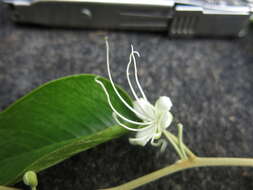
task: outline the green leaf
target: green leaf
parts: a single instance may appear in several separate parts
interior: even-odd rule
[[[48,83],[36,89],[26,96],[20,99],[4,111],[0,113],[0,184],[4,185],[13,183],[18,181],[26,171],[31,170],[38,172],[55,164],[79,152],[95,146],[96,145],[120,136],[126,132],[123,128],[119,127],[112,118],[112,111],[108,104],[105,94],[99,84],[94,81],[96,75],[76,75],[68,77],[62,78]],[[108,80],[99,78],[105,85],[111,97],[112,102],[118,111],[128,118],[135,120],[137,119],[133,113],[128,110],[115,94]],[[123,97],[131,104],[131,100],[123,90],[119,89]]]

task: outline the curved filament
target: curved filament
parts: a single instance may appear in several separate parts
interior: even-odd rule
[[[134,65],[135,75],[135,79],[138,87],[143,97],[146,101],[148,101],[144,92],[139,82],[138,75],[137,67],[136,62],[136,60],[134,54],[135,54],[139,55],[137,56],[140,57],[140,54],[136,51],[133,50],[133,46],[131,44],[132,52],[132,56]]]
[[[107,58],[107,69],[109,78],[111,82],[113,88],[115,92],[119,98],[124,104],[125,106],[137,115],[141,115],[142,117],[146,117],[145,116],[139,113],[130,106],[124,99],[120,94],[115,86],[114,82],[113,82],[110,70],[109,57],[109,44],[106,38],[106,44],[107,52],[106,50]]]
[[[134,132],[141,131],[142,131],[152,127],[152,125],[150,125],[146,127],[138,129],[134,128],[131,128],[125,125],[121,122],[119,120],[117,117],[116,113],[113,113],[113,117],[118,124],[123,127],[131,131],[136,131]]]
[[[137,125],[149,125],[153,122],[139,122],[133,121],[125,117],[118,112],[114,107],[111,102],[109,94],[106,89],[103,83],[96,78],[95,77],[95,81],[99,84],[100,84],[100,85],[104,91],[106,95],[108,102],[110,106],[113,111],[114,112],[121,118],[130,123]]]
[[[129,70],[132,62],[132,56],[134,60],[135,60],[134,53],[135,53],[139,56],[140,56],[138,52],[133,50],[133,46],[131,44],[131,53],[129,57],[129,60],[126,71],[127,80],[132,93],[137,101],[139,100],[139,98],[136,93],[133,87],[132,83],[130,79],[130,74]],[[145,101],[148,101],[142,89],[138,80],[138,75],[137,77],[138,72],[137,70],[136,61],[135,61],[134,61],[135,77],[136,82],[139,88],[139,89],[144,96],[143,97]],[[146,112],[146,111],[141,104],[140,107],[145,114]],[[148,119],[146,120],[150,120],[150,118],[146,117],[144,117]]]

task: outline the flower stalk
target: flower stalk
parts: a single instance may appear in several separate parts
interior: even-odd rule
[[[181,147],[182,146],[184,150],[187,157],[186,159],[182,159],[182,158],[173,164],[167,166],[163,168],[146,175],[116,187],[101,189],[102,190],[128,190],[137,188],[144,185],[171,174],[181,171],[193,168],[202,167],[222,167],[226,166],[247,167],[253,167],[253,159],[251,158],[234,158],[222,157],[224,158],[218,157],[199,157],[194,154],[186,145],[182,143]],[[168,131],[167,130],[164,134],[167,138],[172,140],[174,144],[179,145],[180,141],[179,142],[178,138]]]
[[[180,160],[173,164],[156,171],[144,176],[131,181],[122,185],[116,187],[105,189],[102,190],[127,190],[134,189],[141,186],[156,180],[160,178],[180,171],[192,168],[202,167],[227,166],[232,166],[249,167],[253,167],[253,159],[247,158],[215,158],[195,157],[194,159]]]
[[[144,185],[171,174],[181,171],[193,168],[202,167],[222,167],[226,166],[245,167],[253,167],[253,159],[251,158],[240,158],[218,157],[199,157],[197,156],[183,143],[180,145],[180,140],[170,132],[165,130],[164,135],[171,141],[173,141],[172,145],[175,144],[175,147],[181,146],[183,149],[187,157],[186,159],[181,157],[179,152],[179,157],[180,155],[181,159],[171,165],[169,165],[163,168],[153,172],[121,185],[115,187],[103,189],[100,190],[128,190],[137,188]]]

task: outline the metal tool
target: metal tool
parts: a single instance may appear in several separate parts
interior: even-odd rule
[[[167,31],[169,35],[174,36],[235,36],[240,37],[246,34],[249,21],[253,8],[251,1],[241,0],[168,0],[3,0],[10,6],[12,18],[15,22],[22,23],[29,23],[47,26],[52,26],[82,28],[111,29],[143,30],[148,31]]]

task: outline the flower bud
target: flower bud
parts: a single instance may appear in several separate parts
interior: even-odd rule
[[[38,184],[37,176],[35,172],[33,171],[29,171],[25,173],[23,177],[23,182],[27,185],[32,187],[36,187]]]

